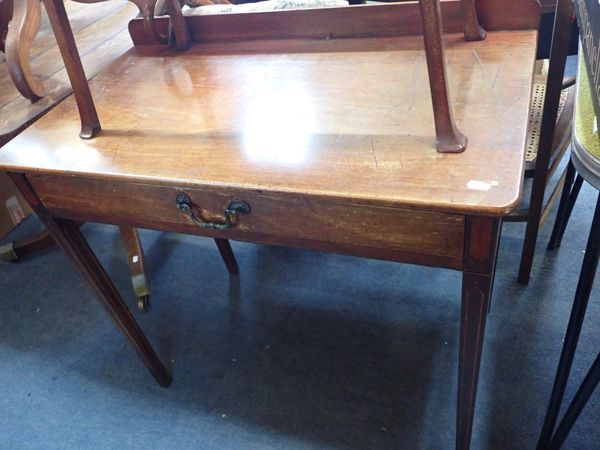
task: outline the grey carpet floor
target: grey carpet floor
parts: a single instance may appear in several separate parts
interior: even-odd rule
[[[59,250],[51,250],[16,264],[0,264],[0,448],[5,449],[380,449],[452,449],[454,442],[460,284],[460,273],[302,250],[238,243],[233,244],[242,274],[230,278],[211,239],[141,230],[152,284],[152,308],[147,314],[136,311],[125,256],[116,227],[87,223],[82,230],[143,328],[173,372],[173,384],[168,390],[158,387]],[[552,223],[542,229],[530,286],[524,287],[516,283],[524,225],[504,224],[491,312],[484,347],[472,444],[473,449],[533,449],[542,424],[580,268],[596,196],[594,189],[585,185],[560,250],[546,253],[545,249]],[[579,347],[567,399],[600,349],[600,299],[594,291]],[[571,449],[600,449],[600,394],[597,389],[564,447]],[[9,238],[27,234],[41,226],[33,216],[12,233]]]

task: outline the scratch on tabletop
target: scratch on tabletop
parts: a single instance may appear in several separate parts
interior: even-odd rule
[[[333,150],[338,150],[339,144],[342,137],[342,133],[338,133],[333,142],[331,148]]]
[[[497,69],[496,74],[492,83],[491,89],[493,89],[494,88],[496,83],[499,76],[499,74],[500,70],[498,70]]]
[[[411,101],[409,106],[407,112],[411,111],[414,105],[416,97],[416,86],[418,78],[419,70],[423,61],[423,58],[419,58],[416,64],[415,63],[415,68],[413,74],[413,85]]]
[[[111,162],[111,165],[115,163],[118,151],[119,151],[120,143],[117,143],[117,147],[115,148]]]
[[[473,56],[474,56],[478,64],[483,76],[483,66],[481,61],[477,53],[473,48],[472,50]]]
[[[372,153],[376,168],[378,168],[378,161],[376,155],[374,144],[373,136],[371,136],[371,147]]]

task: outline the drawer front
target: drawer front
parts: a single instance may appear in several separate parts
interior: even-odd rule
[[[190,188],[94,180],[82,178],[41,175],[28,175],[29,179],[46,208],[58,217],[96,221],[250,241],[311,248],[370,257],[460,268],[462,263],[464,228],[464,216],[413,210],[342,203],[298,193],[269,193],[256,190],[213,188]],[[185,192],[191,201],[194,216],[205,221],[225,223],[223,214],[232,200],[242,200],[250,206],[250,212],[232,217],[233,227],[226,230],[203,229],[193,222],[188,212],[179,210],[176,204],[177,194]]]

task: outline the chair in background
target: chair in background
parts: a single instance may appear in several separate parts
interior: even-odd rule
[[[519,283],[526,285],[529,281],[539,229],[547,218],[565,180],[566,170],[562,173],[547,199],[545,194],[552,179],[561,162],[570,142],[574,93],[573,89],[574,79],[563,81],[573,26],[573,7],[570,0],[558,0],[556,4],[555,16],[550,53],[547,78],[537,77],[533,90],[528,147],[524,176],[532,179],[530,199],[527,208],[518,209],[505,218],[505,222],[527,222],[518,278]]]
[[[561,355],[547,412],[538,445],[538,450],[559,449],[562,445],[575,422],[600,381],[600,353],[599,353],[572,400],[559,424],[555,427],[561,407],[594,280],[600,255],[600,193],[599,193],[591,228]],[[560,244],[572,210],[584,180],[600,191],[600,136],[598,132],[592,101],[591,93],[584,62],[580,60],[579,68],[572,151],[568,169],[569,174],[565,183],[557,216],[549,245],[550,249],[557,248]]]
[[[49,110],[70,92],[69,84],[65,81],[65,90],[58,90],[59,94],[45,99],[44,83],[32,73],[29,61],[29,53],[35,37],[39,31],[42,12],[39,0],[24,0],[16,2],[12,0],[0,0],[0,49],[5,55],[6,61],[0,63],[6,65],[6,71],[0,72],[0,81],[8,85],[8,75],[20,94],[33,103],[16,104],[18,109],[28,108],[24,114],[15,114],[13,102],[9,102],[0,108],[0,115],[10,116],[8,124],[3,123],[0,129],[0,148]],[[138,308],[144,311],[148,309],[150,293],[150,284],[145,271],[145,264],[143,250],[136,228],[120,227],[120,233],[124,244],[131,273],[131,280],[134,291],[138,299]],[[0,260],[9,261],[18,261],[30,255],[54,246],[54,241],[48,232],[44,230],[38,234],[0,246]],[[229,273],[234,274],[238,272],[238,267],[228,239],[215,239],[216,245]],[[10,121],[14,117],[18,117],[22,120]],[[114,50],[119,51],[118,45]]]

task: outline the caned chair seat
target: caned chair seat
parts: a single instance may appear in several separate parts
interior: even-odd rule
[[[544,101],[546,90],[546,81],[537,76],[533,86],[532,99],[529,120],[529,129],[526,153],[526,161],[528,166],[534,164],[537,154],[539,143],[542,118]],[[563,112],[568,113],[565,108],[568,99],[571,103],[574,96],[569,89],[564,89],[561,93],[558,114],[558,118],[557,122],[559,122]]]

